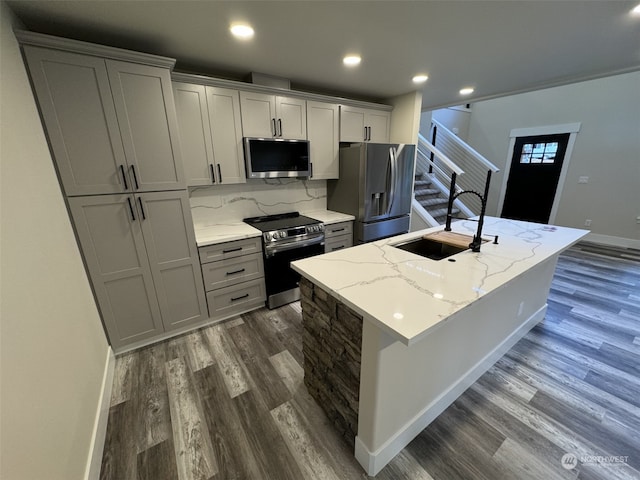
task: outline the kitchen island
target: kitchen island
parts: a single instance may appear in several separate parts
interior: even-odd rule
[[[294,262],[292,266],[302,275],[303,341],[305,385],[343,436],[354,448],[356,458],[369,475],[375,475],[421,431],[537,323],[544,318],[548,293],[559,254],[589,232],[582,230],[487,217],[484,225],[485,239],[499,235],[498,243],[485,242],[477,254],[468,250],[440,260],[423,257],[393,246],[442,230],[441,226]],[[453,224],[453,232],[474,235],[476,222],[460,221]]]

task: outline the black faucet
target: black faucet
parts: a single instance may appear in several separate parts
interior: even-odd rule
[[[482,241],[481,237],[490,183],[491,175],[491,170],[488,170],[485,186],[484,195],[472,190],[461,191],[456,193],[455,191],[457,174],[456,173],[452,173],[450,190],[446,220],[445,231],[451,231],[452,210],[454,201],[460,196],[464,194],[472,194],[477,196],[481,202],[481,211],[478,221],[478,228],[469,247],[474,252],[479,252]],[[497,235],[495,241],[494,243],[497,243]]]

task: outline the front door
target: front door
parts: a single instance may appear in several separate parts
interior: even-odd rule
[[[555,197],[562,166],[570,134],[564,134],[518,137],[515,142],[509,175],[507,183],[504,202],[501,217],[506,218],[543,223],[548,223]]]

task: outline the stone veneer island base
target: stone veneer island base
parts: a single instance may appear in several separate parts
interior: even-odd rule
[[[500,235],[500,244],[485,243],[477,254],[468,250],[437,262],[397,248],[392,245],[443,229],[437,227],[293,262],[292,267],[302,274],[301,288],[304,332],[303,341],[305,385],[343,437],[353,446],[356,458],[369,475],[376,475],[384,466],[536,324],[544,318],[547,298],[559,254],[585,235],[588,231],[487,217],[484,222],[487,235]],[[454,224],[454,231],[472,234],[475,223],[463,221]]]
[[[363,320],[361,316],[316,285],[303,278],[300,283],[303,325],[304,382],[308,391],[321,407],[338,432],[353,449],[357,433],[361,359],[361,348]]]

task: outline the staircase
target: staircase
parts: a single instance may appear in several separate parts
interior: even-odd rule
[[[500,170],[436,120],[432,120],[430,141],[420,134],[418,136],[418,144],[416,160],[416,172],[414,182],[414,201],[412,205],[412,212],[416,221],[412,220],[412,230],[428,226],[440,225],[446,222],[447,209],[452,173],[458,176],[455,193],[472,190],[478,192],[483,192],[488,169],[494,173]],[[459,198],[454,201],[452,211],[453,216],[469,218],[480,214],[481,204],[474,196],[465,196],[464,204]]]
[[[439,188],[434,188],[433,182],[429,174],[421,173],[415,175],[414,186],[414,197],[418,202],[431,216],[439,224],[445,223],[446,219],[448,199],[448,195]],[[453,208],[451,212],[455,215],[461,212],[459,208]]]

